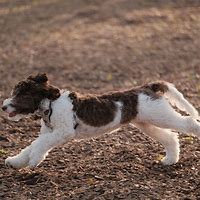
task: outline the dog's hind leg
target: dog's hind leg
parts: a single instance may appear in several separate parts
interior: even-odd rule
[[[199,137],[200,137],[200,124],[197,120],[190,116],[183,116],[179,113],[175,111],[165,98],[161,97],[157,99],[153,99],[150,97],[146,95],[141,94],[139,98],[138,109],[137,121],[151,124],[161,128],[172,129],[183,132],[184,133],[192,133]]]
[[[147,135],[151,137],[152,139],[156,140],[161,143],[164,147],[166,152],[166,156],[161,160],[163,164],[168,165],[174,164],[178,162],[179,158],[179,151],[180,153],[179,145],[179,141],[177,133],[175,133],[168,129],[162,129],[152,125],[145,123],[134,123],[134,125]]]

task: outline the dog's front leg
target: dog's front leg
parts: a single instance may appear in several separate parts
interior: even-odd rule
[[[32,145],[28,146],[24,149],[18,154],[16,156],[8,157],[5,161],[5,165],[11,167],[19,169],[19,168],[23,168],[27,166],[29,162],[29,155],[31,151],[31,146]]]
[[[23,149],[22,149],[20,153],[14,156],[8,157],[5,161],[5,165],[9,167],[12,167],[18,169],[27,167],[29,164],[31,150],[35,143],[38,143],[38,140],[40,140],[40,137],[30,145]],[[48,128],[43,121],[42,119],[41,122],[41,127],[40,132],[41,136],[43,134],[51,133],[50,132],[51,129]]]
[[[27,166],[32,168],[37,166],[38,165],[43,161],[50,150],[55,147],[64,143],[70,139],[74,137],[74,133],[72,131],[70,134],[66,134],[65,132],[60,130],[59,132],[58,130],[50,133],[43,133],[34,141],[28,146],[15,156],[11,157],[8,157],[5,161],[6,166],[12,167],[18,169],[27,167]]]
[[[51,133],[46,133],[39,136],[31,145],[31,151],[29,155],[29,161],[28,166],[31,168],[33,168],[39,165],[45,158],[50,150],[55,147],[60,145],[73,138],[74,137],[74,133],[67,134],[63,131],[56,130]]]

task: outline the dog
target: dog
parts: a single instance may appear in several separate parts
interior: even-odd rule
[[[149,136],[162,144],[166,152],[166,156],[160,161],[165,165],[171,165],[177,163],[179,159],[179,142],[177,133],[170,131],[175,130],[185,133],[193,133],[200,138],[200,124],[197,119],[199,116],[197,111],[170,82],[159,81],[142,85],[128,90],[112,92],[100,95],[89,94],[83,95],[72,91],[62,91],[56,87],[49,84],[46,74],[39,74],[35,76],[30,76],[25,80],[19,82],[14,88],[12,92],[11,98],[4,100],[2,109],[9,114],[9,119],[16,121],[25,116],[38,112],[41,116],[41,128],[39,137],[17,155],[12,157],[8,157],[5,161],[6,165],[17,169],[28,167],[33,168],[39,165],[45,158],[50,150],[57,146],[62,144],[72,139],[80,139],[97,136],[103,133],[112,131],[119,128],[122,124],[131,124],[136,127]],[[174,107],[175,106],[189,115],[182,115],[175,110]]]

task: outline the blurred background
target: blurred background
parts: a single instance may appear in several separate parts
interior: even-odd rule
[[[1,101],[9,95],[12,88],[16,83],[31,74],[35,74],[39,72],[47,72],[50,82],[58,87],[83,92],[93,92],[98,93],[113,90],[128,88],[147,82],[160,79],[173,82],[196,107],[200,107],[200,0],[195,0],[0,0],[0,96]],[[162,148],[157,143],[153,143],[147,138],[141,139],[138,131],[126,127],[114,136],[106,136],[99,139],[98,143],[94,141],[89,143],[81,142],[77,145],[88,149],[88,145],[97,152],[102,148],[110,152],[110,143],[116,152],[120,151],[113,140],[117,140],[120,144],[120,149],[124,148],[128,155],[141,147],[144,151],[137,154],[143,156],[142,161],[132,157],[129,163],[137,163],[139,167],[134,168],[131,172],[134,176],[139,175],[136,180],[145,187],[135,186],[135,182],[123,171],[119,174],[114,173],[114,177],[123,176],[129,181],[129,186],[125,187],[126,191],[120,192],[120,185],[117,180],[111,181],[110,190],[106,183],[101,187],[109,192],[111,198],[120,193],[124,199],[133,199],[134,195],[138,198],[154,197],[163,199],[168,197],[175,198],[183,195],[196,198],[199,192],[195,189],[199,183],[187,182],[185,189],[181,187],[181,181],[174,184],[170,182],[171,177],[165,174],[165,170],[161,167],[156,166],[161,174],[157,174],[159,181],[154,176],[156,172],[151,170],[152,163],[145,163],[145,170],[143,166],[144,161],[152,157],[156,160],[157,152],[162,152]],[[2,175],[4,172],[7,181],[2,190],[2,198],[7,196],[11,181],[15,192],[21,185],[30,189],[24,182],[24,176],[32,181],[28,175],[20,174],[13,175],[11,171],[7,171],[4,167],[4,158],[30,143],[36,135],[40,124],[27,119],[17,124],[10,123],[2,113],[0,118],[2,139],[1,159]],[[64,189],[59,188],[60,182],[54,177],[47,184],[55,183],[53,187],[57,189],[58,194],[70,194],[75,198],[80,199],[81,192],[64,185]],[[191,152],[198,151],[198,142],[190,138],[183,140],[183,144],[193,143],[197,146],[183,147],[185,151],[182,158],[189,162],[187,170],[191,169],[194,165],[189,160],[192,156],[186,154],[190,148]],[[46,182],[49,176],[43,172],[54,164],[55,169],[51,169],[55,176],[57,172],[57,179],[63,171],[56,168],[57,164],[52,161],[50,166],[46,163],[41,167],[42,171],[37,171],[35,176]],[[177,168],[172,168],[185,180],[187,173],[194,181],[198,173],[196,168],[188,172],[180,170],[181,164]],[[83,166],[77,173],[81,173],[85,165],[84,155],[93,160],[94,154],[85,152],[80,149],[79,156]],[[74,181],[74,187],[80,187],[84,193],[88,190],[76,185],[77,181],[67,173],[64,180]],[[35,196],[22,191],[18,199],[36,198]],[[108,159],[109,167],[105,174],[113,172],[114,161]],[[143,184],[143,174],[151,174],[149,179],[150,183]],[[69,150],[70,163],[76,166],[76,160]],[[137,149],[133,146],[125,144],[133,139],[129,139],[134,137],[134,143],[139,145]],[[56,150],[53,154],[57,160],[61,152]],[[89,177],[88,185],[94,183],[93,177]],[[89,199],[95,199],[99,191],[95,192]],[[163,185],[162,179],[164,175],[165,182],[169,181],[168,186]],[[16,198],[15,194],[10,194],[9,198]],[[105,193],[101,198],[109,199]],[[88,178],[81,175],[83,182]],[[195,159],[195,167],[200,163]],[[34,195],[39,191],[31,190]],[[122,134],[127,134],[122,138],[118,137]],[[129,162],[125,156],[123,162]],[[16,181],[18,176],[23,180]],[[101,165],[97,161],[96,168]],[[115,154],[109,154],[111,159]],[[129,191],[135,191],[138,195],[132,193]],[[141,146],[142,141],[146,146]],[[105,156],[100,156],[100,161]],[[41,186],[45,192],[45,186]],[[73,195],[68,191],[74,191]],[[40,193],[40,197],[46,194]],[[132,137],[133,131],[136,136]],[[123,167],[119,167],[119,172]],[[49,186],[51,191],[55,191]],[[145,148],[149,149],[146,153]],[[152,187],[148,188],[151,183]]]
[[[115,89],[129,87],[148,81],[162,79],[174,82],[177,84],[184,83],[185,87],[192,84],[192,90],[198,89],[199,85],[200,63],[200,52],[199,48],[200,44],[200,19],[199,8],[200,2],[197,0],[172,0],[95,0],[0,0],[0,49],[1,91],[10,90],[10,84],[21,79],[30,74],[40,72],[47,72],[53,83],[63,88],[77,88],[81,90],[91,90],[96,89],[100,90]]]

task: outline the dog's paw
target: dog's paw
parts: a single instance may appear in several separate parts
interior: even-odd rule
[[[31,169],[33,169],[37,167],[40,163],[40,162],[33,159],[31,159],[28,164],[28,167]]]
[[[177,163],[178,162],[178,158],[176,159],[172,159],[166,156],[161,160],[161,161],[163,165],[172,165]]]
[[[35,168],[36,167],[43,161],[44,157],[42,156],[37,156],[39,155],[35,156],[34,154],[31,154],[28,165],[29,168]]]
[[[5,160],[5,164],[7,167],[16,168],[14,169],[19,169],[24,167],[24,163],[22,163],[19,161],[21,160],[16,157],[18,156],[12,156],[14,157],[9,157]]]

